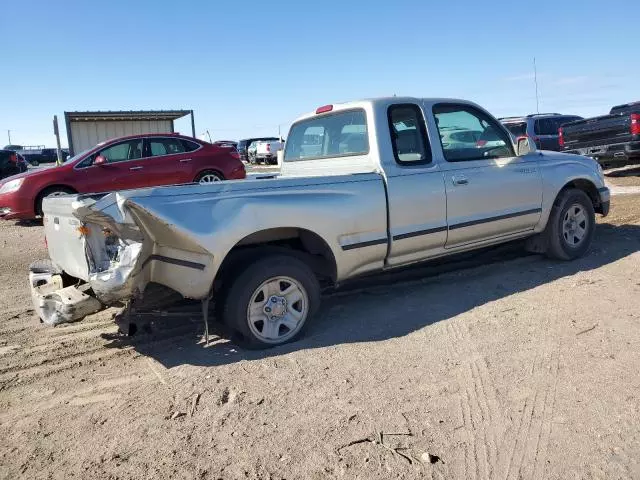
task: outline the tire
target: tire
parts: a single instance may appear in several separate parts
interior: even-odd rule
[[[271,254],[247,265],[235,279],[224,298],[222,311],[223,321],[240,335],[240,342],[245,348],[256,349],[269,348],[287,343],[299,338],[308,322],[318,308],[320,301],[320,286],[317,278],[309,266],[298,258],[285,254]]]
[[[72,194],[76,193],[75,191],[69,188],[63,187],[54,187],[45,190],[39,194],[36,201],[35,210],[36,215],[42,217],[43,213],[42,209],[42,205],[43,199],[47,197]]]
[[[224,176],[218,172],[213,170],[206,170],[197,175],[197,176],[194,180],[195,183],[204,184],[209,184],[218,182],[224,180]]]
[[[576,189],[569,189],[561,192],[554,203],[545,232],[548,236],[548,247],[546,253],[548,257],[561,260],[572,260],[584,256],[589,249],[591,245],[595,231],[595,211],[590,198],[584,191]]]

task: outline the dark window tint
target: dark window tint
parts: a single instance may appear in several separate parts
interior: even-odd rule
[[[484,113],[468,105],[456,104],[436,104],[433,110],[445,159],[450,162],[492,159],[514,156],[513,148],[509,137],[499,123]],[[451,130],[462,131],[480,132],[475,145],[461,142],[447,142],[443,140]]]
[[[190,152],[195,150],[199,148],[200,146],[198,143],[186,140],[180,140],[183,146],[185,152]]]
[[[7,162],[8,163],[11,152],[4,150],[0,150],[0,166],[4,166]]]
[[[527,135],[527,122],[518,122],[516,123],[505,123],[504,125],[510,132],[513,136],[518,137]]]
[[[284,157],[285,161],[290,161],[360,155],[368,154],[369,150],[366,116],[364,110],[351,110],[332,114],[319,116],[298,122],[292,126],[290,135],[286,145]]]
[[[557,134],[556,122],[556,118],[545,118],[543,119],[539,119],[535,121],[534,129],[535,135],[552,135]]]
[[[170,155],[174,154],[183,153],[185,150],[184,146],[180,140],[181,139],[157,138],[149,139],[150,152],[151,156],[155,156]]]
[[[421,111],[417,105],[409,104],[389,106],[388,113],[389,125],[395,159],[399,164],[411,164],[430,163],[432,158],[430,146],[427,139],[423,117]]]
[[[100,151],[99,155],[105,157],[109,163],[114,163],[122,161],[138,159],[142,157],[143,139],[135,139],[108,147]]]

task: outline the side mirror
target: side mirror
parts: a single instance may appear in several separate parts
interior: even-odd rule
[[[95,157],[93,164],[98,166],[105,165],[107,164],[107,160],[104,156],[100,155],[99,155]]]
[[[536,151],[535,145],[528,136],[517,137],[516,144],[516,150],[517,156],[523,156]]]

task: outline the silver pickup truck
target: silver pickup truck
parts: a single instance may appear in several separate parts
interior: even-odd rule
[[[595,230],[595,212],[607,216],[610,196],[599,165],[590,158],[553,152],[535,151],[526,137],[514,140],[497,120],[472,102],[450,99],[425,99],[393,97],[323,106],[295,121],[289,132],[281,174],[271,178],[224,182],[208,185],[183,185],[116,192],[100,197],[85,195],[46,198],[44,204],[44,223],[51,261],[35,263],[29,276],[35,305],[45,323],[77,319],[106,305],[140,303],[153,283],[189,298],[203,300],[205,324],[209,298],[214,300],[215,311],[251,347],[266,347],[281,344],[297,337],[319,305],[322,285],[337,285],[351,278],[526,237],[527,249],[566,261],[586,254]],[[474,141],[444,141],[449,130],[474,132]]]

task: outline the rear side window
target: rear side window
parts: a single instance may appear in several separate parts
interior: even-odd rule
[[[198,149],[201,146],[197,143],[182,139],[180,141],[182,144],[185,152],[190,152]]]
[[[399,163],[408,165],[429,163],[432,159],[431,149],[427,139],[426,130],[423,117],[421,111],[417,105],[411,104],[391,105],[388,110],[388,115],[389,125],[395,159]]]
[[[297,161],[326,158],[364,155],[369,153],[369,147],[366,117],[364,110],[358,109],[334,113],[303,120],[293,125],[287,142],[284,157],[284,161]]]
[[[527,134],[526,130],[527,130],[527,122],[518,122],[516,123],[505,123],[503,124],[510,132],[514,137],[526,136]]]
[[[184,146],[180,139],[158,138],[152,138],[147,141],[149,141],[151,156],[155,156],[170,155],[174,154],[183,153],[185,150]]]
[[[562,124],[567,123],[574,120],[569,120],[565,117],[556,117],[552,118],[548,118],[544,119],[536,120],[535,127],[535,133],[538,135],[558,135],[558,130]]]

